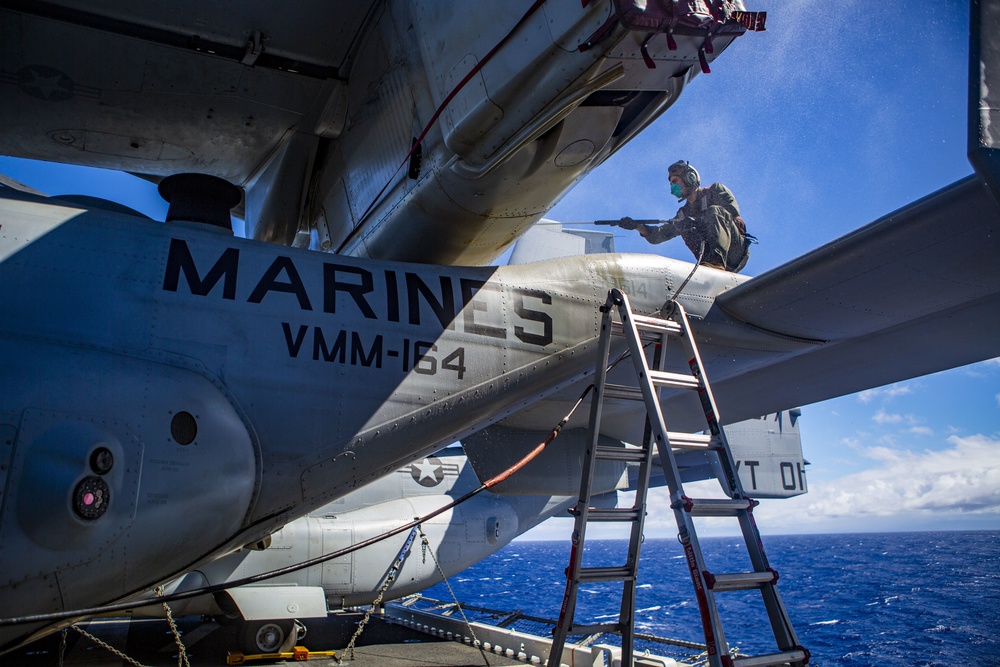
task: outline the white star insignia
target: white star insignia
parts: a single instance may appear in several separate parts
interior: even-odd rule
[[[432,485],[440,482],[443,477],[442,471],[442,467],[439,463],[435,463],[428,459],[423,459],[422,461],[412,464],[412,473],[417,482],[423,484],[425,480],[430,480]]]

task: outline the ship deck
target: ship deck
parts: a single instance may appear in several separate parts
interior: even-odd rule
[[[387,604],[381,613],[371,615],[351,654],[345,650],[365,613],[355,610],[338,611],[323,619],[307,619],[307,634],[296,643],[310,650],[308,665],[323,667],[341,664],[359,667],[397,667],[412,666],[471,667],[544,664],[550,642],[552,620],[529,616],[517,611],[499,611],[473,607],[465,609],[465,619],[454,604],[415,596]],[[65,645],[60,632],[0,657],[0,667],[121,667],[132,663],[148,667],[174,667],[178,665],[178,646],[166,619],[108,618],[81,622],[65,633]],[[200,617],[188,617],[176,620],[190,664],[195,667],[234,664],[259,665],[302,665],[301,660],[246,656],[241,664],[234,654],[240,639],[240,626]],[[643,636],[637,639],[635,664],[647,667],[679,667],[696,664],[700,645]],[[600,643],[609,637],[576,637],[564,650],[562,663],[620,667],[620,656],[616,646]],[[107,644],[105,648],[76,628]],[[658,652],[673,652],[675,657],[658,656]],[[481,643],[482,649],[475,647],[473,637]]]

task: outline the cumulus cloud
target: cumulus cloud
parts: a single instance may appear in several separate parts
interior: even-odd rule
[[[808,479],[808,494],[781,500],[764,500],[754,512],[759,527],[764,534],[979,528],[996,528],[1000,523],[1000,436],[975,435],[967,437],[951,436],[944,450],[915,452],[887,446],[871,446],[858,453],[875,464],[863,471],[830,480]],[[649,491],[646,530],[647,537],[672,537],[677,531],[666,488],[656,488]],[[698,518],[699,536],[736,535],[739,528],[732,518]],[[719,497],[719,484],[711,481],[685,484],[685,492],[692,497]],[[632,504],[634,493],[620,493],[619,506]],[[594,530],[592,537],[621,537]]]
[[[977,435],[964,438],[953,436],[948,439],[949,448],[941,451],[912,452],[882,447],[871,447],[867,456],[879,462],[874,468],[826,482],[810,484],[810,493],[798,499],[796,513],[799,521],[806,522],[835,518],[852,518],[904,516],[915,513],[945,515],[986,514],[1000,516],[1000,438]],[[768,509],[775,513],[782,513],[781,502],[771,504]]]
[[[903,415],[892,413],[887,413],[883,410],[880,410],[873,415],[872,420],[881,425],[892,424],[900,424],[903,420]]]
[[[872,421],[882,426],[886,426],[904,424],[911,427],[908,432],[922,434],[927,434],[931,432],[928,428],[921,426],[924,420],[912,414],[887,413],[884,409],[879,409],[872,417]]]
[[[909,385],[893,384],[885,387],[876,388],[862,391],[857,394],[858,399],[863,403],[867,404],[877,399],[882,400],[891,400],[897,397],[907,395],[912,393],[912,387]]]

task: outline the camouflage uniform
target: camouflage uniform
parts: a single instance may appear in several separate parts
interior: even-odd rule
[[[648,232],[644,237],[651,243],[658,244],[680,235],[695,257],[701,256],[701,263],[724,266],[728,271],[737,272],[744,267],[749,254],[745,232],[737,202],[730,190],[720,183],[715,183],[707,188],[699,188],[697,200],[685,204],[674,218],[657,226],[647,226]],[[703,255],[701,249],[703,240],[706,246]]]

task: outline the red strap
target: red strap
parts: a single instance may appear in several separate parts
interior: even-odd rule
[[[699,49],[698,53],[701,69],[704,74],[708,74],[711,73],[705,53],[705,49],[704,46]]]
[[[650,33],[641,44],[640,51],[644,62],[649,69],[655,69],[656,66],[654,61],[648,52],[647,46],[650,41],[654,37],[655,33]]]
[[[669,51],[676,51],[678,47],[675,41],[671,32],[666,32],[666,38]]]

